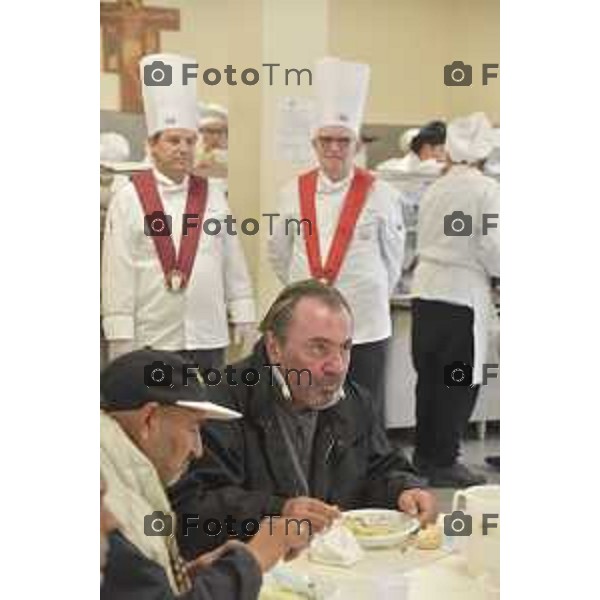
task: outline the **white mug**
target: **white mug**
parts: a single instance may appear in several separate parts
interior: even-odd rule
[[[464,524],[456,520],[456,532],[463,525],[467,528],[463,531],[468,532],[470,519],[471,535],[456,535],[455,539],[457,549],[465,556],[468,571],[472,576],[476,577],[486,574],[495,579],[499,579],[500,567],[500,485],[481,485],[457,491],[454,496],[452,512],[461,511],[465,514]]]

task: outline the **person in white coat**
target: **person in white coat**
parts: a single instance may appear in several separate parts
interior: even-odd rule
[[[448,126],[447,143],[450,165],[448,172],[431,185],[421,200],[418,227],[417,248],[418,262],[413,283],[413,292],[416,297],[412,310],[412,355],[418,378],[416,388],[416,448],[413,462],[420,473],[428,478],[431,486],[463,487],[484,482],[484,478],[473,472],[459,461],[460,440],[471,416],[483,376],[488,331],[494,314],[491,298],[491,281],[499,276],[499,184],[481,172],[483,162],[492,150],[493,144],[490,124],[483,113],[476,113],[471,116],[454,120]]]
[[[238,237],[228,235],[223,222],[230,212],[221,186],[213,180],[191,175],[197,136],[197,111],[194,85],[183,85],[175,79],[182,71],[182,63],[195,61],[169,54],[144,56],[140,65],[143,82],[145,67],[159,60],[172,67],[173,81],[171,86],[143,86],[143,96],[152,169],[135,175],[115,196],[109,209],[103,250],[102,287],[103,329],[109,344],[109,359],[141,347],[180,352],[186,360],[205,369],[222,367],[229,340],[228,322],[233,323],[235,340],[251,335],[256,321],[252,286]]]
[[[282,283],[286,284],[311,277],[335,286],[344,294],[352,309],[355,319],[353,344],[348,377],[360,384],[371,393],[380,422],[385,428],[384,399],[385,362],[388,342],[391,335],[390,298],[401,273],[405,235],[399,193],[387,183],[375,179],[369,172],[355,166],[354,159],[360,147],[359,133],[368,87],[369,69],[367,65],[327,58],[318,62],[316,68],[317,122],[312,134],[312,144],[318,159],[318,168],[294,179],[280,192],[279,217],[273,220],[273,233],[269,241],[269,257],[275,272]]]
[[[446,126],[443,121],[433,121],[418,129],[408,129],[401,137],[400,146],[407,146],[408,150],[402,158],[393,158],[380,163],[377,167],[377,171],[393,171],[408,174],[439,175],[445,167],[446,155],[445,157]]]
[[[200,137],[196,150],[195,165],[194,173],[202,176],[220,178],[226,178],[228,173],[228,113],[225,108],[217,104],[205,104],[201,103],[198,107],[198,130]]]

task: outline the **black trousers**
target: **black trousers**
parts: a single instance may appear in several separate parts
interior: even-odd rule
[[[198,366],[201,371],[211,368],[213,369],[222,370],[225,366],[225,348],[216,348],[218,349],[196,350],[184,350],[178,352],[186,364],[193,364]]]
[[[473,365],[474,356],[473,321],[473,312],[471,308],[437,301],[415,300],[412,306],[412,358],[417,374],[416,397],[416,434],[415,461],[438,466],[451,466],[459,455],[460,444],[476,402],[479,386],[446,386],[444,382],[444,367],[458,361]]]
[[[386,362],[388,350],[389,338],[379,341],[354,345],[352,349],[348,377],[369,391],[373,400],[375,412],[384,430],[386,426],[385,419],[385,390]]]

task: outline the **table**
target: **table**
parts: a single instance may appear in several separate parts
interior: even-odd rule
[[[335,600],[486,600],[499,599],[499,593],[495,594],[485,590],[483,582],[479,579],[474,578],[467,573],[465,559],[451,548],[451,539],[446,538],[442,549],[431,551],[419,550],[412,546],[403,553],[399,547],[365,550],[365,558],[351,568],[333,567],[311,562],[306,552],[294,561],[287,563],[288,567],[299,573],[330,579],[339,588]],[[443,515],[439,515],[441,525]]]

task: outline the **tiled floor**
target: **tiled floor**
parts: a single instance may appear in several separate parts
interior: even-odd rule
[[[489,484],[500,484],[500,473],[487,465],[484,460],[487,455],[500,455],[500,437],[497,428],[491,427],[483,441],[478,439],[475,431],[471,431],[468,439],[463,442],[462,461],[471,469],[486,476]],[[402,448],[406,456],[411,459],[413,450],[412,441],[412,432],[403,430],[388,431],[388,435],[393,444]],[[434,489],[438,499],[440,512],[450,512],[455,489]]]

